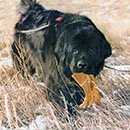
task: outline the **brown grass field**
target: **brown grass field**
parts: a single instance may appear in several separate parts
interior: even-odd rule
[[[0,0],[0,130],[2,130],[5,128],[19,130],[34,130],[29,127],[30,123],[33,122],[35,126],[35,130],[97,130],[130,130],[130,0],[111,0],[107,1],[103,0],[61,0],[40,0],[39,2],[43,5],[48,9],[56,9],[61,11],[75,13],[88,16],[106,36],[108,40],[111,44],[113,51],[112,56],[106,61],[108,66],[119,67],[119,70],[125,69],[127,72],[123,72],[106,68],[102,71],[100,75],[97,79],[99,90],[102,96],[102,102],[98,105],[94,104],[91,108],[87,108],[84,110],[78,110],[79,115],[77,118],[69,117],[65,111],[64,115],[60,110],[55,109],[52,104],[47,101],[44,96],[43,89],[43,84],[35,82],[35,79],[27,80],[22,78],[18,72],[13,68],[11,57],[11,50],[10,46],[13,41],[13,37],[14,27],[19,18],[17,11],[19,0]],[[44,129],[40,127],[36,120],[38,116],[42,117],[42,121],[45,126]],[[59,114],[55,114],[57,110]],[[67,117],[68,121],[65,121]]]

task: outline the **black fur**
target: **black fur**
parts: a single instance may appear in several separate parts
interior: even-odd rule
[[[20,70],[24,77],[25,74],[25,69],[32,75],[36,73],[37,69],[39,74],[48,87],[48,99],[57,103],[64,107],[64,104],[62,96],[63,95],[68,103],[68,109],[71,114],[72,112],[72,106],[78,105],[82,103],[84,94],[83,89],[76,85],[74,80],[72,79],[71,75],[76,72],[83,72],[87,74],[92,74],[95,76],[103,69],[105,57],[106,58],[111,55],[111,49],[110,45],[104,36],[97,28],[89,18],[82,16],[74,14],[64,13],[54,10],[48,10],[44,9],[41,5],[32,0],[22,0],[21,4],[24,11],[21,11],[21,17],[15,28],[15,39],[12,45],[13,52],[12,55],[16,65],[17,69]],[[49,26],[38,30],[34,30],[48,24]],[[31,30],[31,32],[26,32],[26,30]],[[26,68],[23,67],[25,64]]]

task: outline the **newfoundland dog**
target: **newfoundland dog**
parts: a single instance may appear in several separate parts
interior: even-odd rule
[[[103,68],[104,64],[104,60],[111,55],[111,49],[110,45],[103,34],[94,24],[89,18],[75,14],[67,13],[60,12],[55,10],[47,10],[39,4],[34,0],[21,0],[21,17],[15,27],[14,41],[12,45],[12,51],[13,49],[12,56],[17,70],[21,72],[24,77],[28,75],[35,76],[33,75],[38,74],[42,81],[46,84],[47,88],[47,98],[54,103],[57,103],[64,108],[67,103],[68,111],[72,114],[73,107],[82,103],[84,97],[84,93],[81,87],[72,79],[71,74],[79,72],[83,72],[87,74],[93,74],[95,77]]]

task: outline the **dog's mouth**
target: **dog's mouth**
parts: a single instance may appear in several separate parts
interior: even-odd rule
[[[94,65],[81,66],[80,68],[78,65],[78,68],[76,63],[76,65],[72,65],[70,68],[70,69],[73,75],[73,73],[81,73],[82,72],[86,74],[91,75],[97,76],[103,68],[104,64],[104,61],[101,62],[96,65],[92,64]]]
[[[74,73],[81,73],[82,72],[89,75],[93,75],[96,76],[98,74],[96,70],[95,71],[94,67],[89,67],[81,69],[80,69],[75,66],[71,68],[72,75]]]

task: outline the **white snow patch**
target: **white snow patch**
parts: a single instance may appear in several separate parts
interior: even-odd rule
[[[31,121],[33,122],[28,126],[30,127],[22,127],[18,129],[9,129],[5,127],[2,127],[2,130],[46,130],[47,128],[47,122],[51,121],[52,120],[48,117],[44,117],[40,115],[40,116],[37,117],[35,121]],[[54,122],[51,123],[54,124]]]
[[[105,65],[108,66],[109,66],[118,70],[129,71],[130,71],[130,65],[121,65],[119,64],[125,63],[123,62],[127,59],[124,57],[122,56],[116,57],[111,56],[105,59]],[[114,65],[112,64],[117,64],[118,62],[119,65]],[[115,50],[112,52],[114,53],[117,51]],[[127,58],[130,58],[129,55]]]
[[[105,7],[105,8],[99,11],[98,13],[99,15],[102,14],[106,13],[109,9],[109,7]]]
[[[46,87],[45,83],[43,82],[36,82],[36,86],[37,85],[41,86]]]
[[[116,53],[117,50],[113,49],[115,50],[112,50],[112,54]]]
[[[129,9],[127,10],[130,10],[130,6],[126,7]]]
[[[89,14],[89,12],[84,11],[79,14],[81,15],[85,15],[85,16]]]
[[[82,130],[87,130],[86,126],[84,126],[83,125]]]
[[[115,96],[117,93],[118,95],[118,91],[116,89],[115,92],[114,90],[112,94]]]
[[[129,22],[129,21],[130,20],[126,19],[122,21],[126,24],[130,23]]]
[[[107,19],[111,22],[115,22],[116,21],[112,18],[110,17]]]
[[[1,50],[0,49],[0,54],[4,54],[10,52],[11,50],[11,48],[9,47],[7,47],[5,48]]]
[[[126,71],[130,71],[130,65],[122,65],[118,66],[109,66],[117,70]]]
[[[41,130],[45,130],[47,126],[46,122],[45,124],[46,119],[41,116],[38,116],[35,121],[36,122],[33,121],[29,126],[29,130],[34,130],[38,129]]]
[[[130,36],[129,36],[126,38],[130,40]]]
[[[130,115],[130,111],[123,111],[119,109],[114,112],[116,112],[121,113],[126,115]]]
[[[125,115],[130,116],[130,106],[128,105],[125,105],[121,106],[121,108],[123,110],[118,109],[117,111],[116,109],[116,112],[121,113]]]
[[[121,74],[121,76],[127,80],[130,80],[130,74],[126,73],[125,74]]]
[[[115,9],[110,12],[114,13],[117,13],[119,10],[120,9]]]
[[[113,59],[113,57],[109,57],[105,59],[105,64],[110,63]]]
[[[84,2],[81,0],[75,0],[71,2],[73,3],[80,4]]]
[[[105,98],[101,97],[101,102],[105,102]]]
[[[3,128],[0,130],[29,130],[29,129],[22,127],[18,129],[9,129],[5,127],[1,127]]]
[[[96,113],[90,112],[91,111],[86,111],[83,113],[91,116],[96,116]]]
[[[11,58],[9,58],[3,57],[5,58],[0,58],[0,68],[4,66],[12,67],[13,66],[13,62]]]
[[[122,106],[121,107],[121,108],[127,111],[130,111],[130,106],[126,105]]]
[[[3,90],[4,89],[3,86],[0,85],[0,90]]]
[[[121,63],[124,59],[125,61],[125,58],[121,56],[119,57],[111,57],[113,56],[109,57],[105,59],[105,65],[110,65],[116,63]],[[117,50],[113,51],[113,53],[117,52],[115,51]]]
[[[112,94],[114,95],[112,96],[116,96],[121,90],[119,88],[118,90],[114,90]]]

